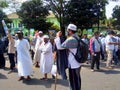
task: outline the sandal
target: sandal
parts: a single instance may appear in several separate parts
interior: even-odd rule
[[[40,78],[40,80],[49,80],[46,78]]]
[[[17,80],[19,81],[24,80],[24,77],[21,77]]]
[[[31,80],[31,77],[29,76],[27,76],[26,80]]]

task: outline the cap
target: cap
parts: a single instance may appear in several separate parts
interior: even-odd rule
[[[68,31],[69,29],[75,31],[77,31],[77,26],[73,24],[69,24],[67,28]]]
[[[42,30],[41,32],[40,30],[39,33],[43,34]]]
[[[44,35],[43,38],[45,38],[49,39],[49,36],[48,35]]]
[[[17,31],[17,34],[22,34],[22,31],[18,30],[20,31]]]

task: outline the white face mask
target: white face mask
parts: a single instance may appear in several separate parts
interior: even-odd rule
[[[110,37],[113,37],[113,35],[110,35]]]

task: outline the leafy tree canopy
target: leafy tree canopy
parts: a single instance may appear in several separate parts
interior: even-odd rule
[[[120,30],[120,6],[116,6],[113,10],[113,14],[112,15],[114,20],[113,25],[115,28],[116,26],[116,29]]]
[[[20,10],[18,11],[17,12],[19,16],[22,20],[22,23],[28,28],[33,28],[37,30],[40,30],[47,31],[52,24],[51,23],[47,23],[46,20],[46,16],[50,15],[49,14],[49,13],[46,7],[44,6],[42,1],[40,0],[30,0],[32,1],[25,2],[23,3]]]
[[[67,9],[65,13],[66,21],[69,23],[73,23],[77,25],[80,29],[88,28],[93,26],[93,24],[97,24],[98,23],[98,19],[105,19],[105,6],[107,2],[106,0],[98,0],[100,1],[96,0],[70,0],[67,6],[66,7]]]

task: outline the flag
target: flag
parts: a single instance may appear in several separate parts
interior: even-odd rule
[[[8,28],[4,20],[2,20],[2,24],[6,35],[8,34]]]

